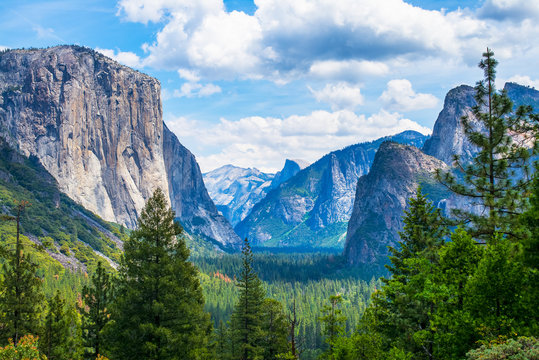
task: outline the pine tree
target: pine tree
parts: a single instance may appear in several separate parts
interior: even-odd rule
[[[319,319],[323,326],[323,333],[326,337],[325,341],[329,346],[324,355],[327,359],[335,360],[335,349],[339,339],[345,335],[345,331],[346,317],[342,314],[342,310],[340,308],[343,300],[341,295],[334,295],[329,297],[329,305],[324,305],[321,311],[322,315]]]
[[[284,313],[281,303],[273,299],[265,299],[262,305],[262,310],[261,314],[262,322],[261,326],[262,334],[261,345],[264,349],[262,358],[265,360],[274,360],[279,355],[285,354],[288,350],[288,324],[286,316]]]
[[[19,338],[27,334],[37,334],[39,329],[40,315],[44,300],[42,289],[42,281],[36,274],[38,267],[32,260],[30,256],[24,253],[24,248],[20,238],[20,222],[22,214],[29,203],[25,201],[20,201],[17,206],[17,212],[16,216],[3,216],[7,220],[11,220],[16,222],[16,240],[14,253],[8,253],[8,259],[3,265],[2,272],[4,275],[0,290],[0,342],[6,344],[9,338],[13,339],[15,346],[18,342]]]
[[[408,200],[408,209],[405,210],[403,219],[404,225],[403,231],[399,233],[400,239],[398,247],[389,247],[391,265],[386,266],[392,275],[392,279],[405,283],[411,272],[403,262],[406,260],[420,255],[427,258],[432,262],[436,262],[437,251],[443,243],[443,239],[447,232],[444,219],[441,213],[440,209],[435,208],[422,192],[422,188],[418,187],[416,195]]]
[[[115,337],[115,345],[112,352],[114,359],[202,359],[211,357],[208,339],[211,333],[211,325],[208,314],[203,311],[204,301],[195,266],[188,260],[189,252],[181,235],[182,229],[174,220],[174,212],[169,208],[166,197],[161,190],[157,189],[147,203],[140,216],[137,229],[132,232],[129,239],[124,245],[124,256],[121,266],[117,300],[113,311],[115,322],[111,332]]]
[[[376,332],[380,333],[386,342],[382,345],[387,349],[395,347],[428,359],[433,359],[434,331],[431,325],[431,319],[436,307],[435,302],[430,295],[428,286],[431,282],[438,259],[438,252],[443,243],[447,230],[439,210],[434,208],[431,202],[427,200],[419,187],[416,197],[409,199],[409,208],[405,213],[404,220],[404,229],[400,234],[400,248],[389,248],[393,256],[390,256],[391,264],[388,268],[393,276],[389,279],[383,279],[385,285],[382,289],[374,294],[370,312],[375,325],[373,327]]]
[[[463,307],[468,295],[466,290],[469,279],[475,274],[478,264],[482,257],[483,251],[466,231],[458,227],[451,235],[451,240],[440,251],[440,258],[435,274],[430,291],[435,294],[436,300],[439,305],[431,321],[436,329],[435,340],[435,354],[437,358],[446,359],[462,359],[468,350],[473,347],[476,340],[473,319],[474,315]]]
[[[53,298],[49,299],[48,303],[48,307],[45,318],[45,322],[40,344],[43,354],[45,354],[49,360],[62,360],[77,359],[81,353],[80,324],[78,321],[78,317],[74,309],[68,306],[58,290]]]
[[[444,172],[438,169],[437,176],[438,180],[456,194],[469,198],[473,205],[480,208],[479,212],[457,209],[452,212],[458,221],[469,225],[469,231],[472,236],[488,242],[497,231],[504,235],[518,238],[522,236],[522,229],[519,225],[518,218],[523,208],[525,194],[531,182],[529,161],[531,154],[539,151],[535,128],[538,117],[530,106],[519,107],[513,115],[513,104],[505,92],[497,92],[495,88],[495,79],[497,62],[492,51],[488,48],[478,66],[484,71],[484,80],[478,82],[475,87],[475,99],[477,104],[472,108],[472,116],[463,116],[462,121],[466,138],[479,150],[470,163],[466,163],[457,155],[454,159],[456,172]],[[532,143],[532,152],[528,147]]]
[[[82,294],[82,307],[81,311],[83,319],[82,322],[82,327],[85,349],[85,358],[93,360],[100,354],[104,355],[104,347],[103,330],[110,320],[110,311],[113,295],[112,283],[109,275],[103,267],[101,261],[99,261],[95,272],[92,277],[91,284],[83,287]]]
[[[246,237],[242,249],[242,267],[237,286],[239,290],[239,299],[231,318],[231,328],[234,339],[236,354],[233,354],[237,359],[246,360],[254,359],[262,355],[264,350],[260,345],[262,334],[262,306],[265,296],[265,291],[260,280],[257,275],[252,266],[253,260],[253,254],[248,240]]]

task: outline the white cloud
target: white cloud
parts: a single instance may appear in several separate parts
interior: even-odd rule
[[[204,97],[212,95],[216,93],[219,93],[223,90],[219,86],[212,84],[207,84],[203,85],[199,83],[193,82],[186,82],[181,86],[180,90],[174,90],[173,97],[189,97],[187,98],[196,97]]]
[[[301,158],[312,162],[329,152],[356,143],[373,140],[383,136],[395,134],[410,129],[427,134],[430,130],[396,113],[391,113],[384,110],[369,117],[358,115],[348,110],[335,111],[337,112],[315,111],[307,115],[294,115],[283,119],[268,117],[249,117],[234,121],[221,118],[218,124],[208,124],[183,118],[168,117],[167,126],[176,133],[182,143],[197,154],[197,160],[204,172],[232,162],[236,165],[244,167],[256,167],[265,171],[279,171],[285,158]],[[208,147],[215,147],[217,150],[206,153]]]
[[[8,50],[9,48],[10,47],[0,45],[0,51]]]
[[[134,68],[142,68],[143,65],[139,56],[132,52],[123,52],[119,50],[106,49],[98,48],[94,49],[99,52],[108,57],[113,59],[121,64]]]
[[[536,89],[539,89],[539,79],[533,80],[528,76],[516,75],[515,75],[506,80],[506,82],[514,82],[518,84],[532,87]]]
[[[191,82],[197,82],[201,79],[200,78],[196,72],[188,69],[181,68],[179,69],[178,70],[178,74],[180,77],[181,78]]]
[[[340,82],[335,84],[327,84],[322,90],[314,90],[309,87],[310,90],[318,102],[324,102],[330,104],[332,110],[340,110],[344,109],[353,110],[358,106],[363,104],[364,100],[359,87],[350,85],[344,82]]]
[[[309,69],[309,73],[315,77],[325,79],[332,79],[350,81],[358,81],[371,76],[381,76],[386,75],[389,71],[388,66],[382,62],[349,60],[345,61],[329,60],[325,61],[317,61],[312,64]]]
[[[412,85],[407,79],[396,79],[388,82],[387,84],[387,88],[380,97],[380,99],[384,104],[387,109],[404,112],[409,111],[432,108],[436,107],[438,103],[438,99],[434,96],[430,94],[417,93],[413,90]]]
[[[482,7],[478,11],[479,15],[487,18],[491,18],[497,20],[504,20],[521,21],[525,19],[539,19],[539,2],[531,0],[486,0]]]
[[[161,25],[154,42],[142,45],[148,56],[143,63],[157,68],[189,71],[201,79],[268,79],[277,83],[283,83],[297,78],[308,77],[321,78],[332,82],[341,81],[357,82],[368,76],[385,76],[394,70],[388,65],[396,58],[413,63],[426,58],[439,59],[475,66],[477,59],[487,44],[493,47],[500,58],[510,58],[529,54],[537,45],[521,40],[539,38],[539,22],[530,20],[537,15],[538,1],[520,0],[487,0],[482,8],[475,13],[470,10],[440,11],[425,10],[400,0],[386,0],[379,2],[368,0],[323,0],[301,1],[279,0],[256,0],[257,11],[252,15],[237,11],[227,12],[222,0],[119,0],[119,13],[124,19],[143,23],[154,22]],[[499,16],[511,17],[515,9],[522,9],[526,20],[499,27]],[[503,15],[488,16],[488,9],[494,9]]]

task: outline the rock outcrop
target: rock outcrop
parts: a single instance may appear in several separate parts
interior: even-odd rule
[[[449,91],[444,100],[444,106],[435,123],[431,137],[425,143],[423,149],[424,153],[435,157],[450,165],[453,161],[453,155],[458,154],[465,158],[470,158],[475,151],[474,147],[467,141],[462,124],[461,117],[471,115],[471,107],[476,104],[474,97],[474,89],[466,85],[461,85]]]
[[[283,183],[294,176],[300,171],[310,165],[309,163],[303,160],[295,159],[297,160],[286,159],[282,170],[276,173],[272,180],[270,188],[273,189],[279,187]]]
[[[207,238],[229,249],[238,249],[241,242],[228,221],[219,213],[205,186],[199,166],[193,154],[181,144],[175,135],[164,124],[164,139],[163,143],[165,167],[169,185],[168,190],[170,194],[171,204],[182,224],[189,233]]]
[[[415,147],[389,142],[384,142],[377,153],[368,175],[360,177],[358,181],[353,210],[348,226],[344,255],[350,264],[367,263],[376,262],[387,255],[387,246],[395,246],[399,238],[398,231],[402,230],[402,220],[403,212],[407,206],[407,199],[416,194],[417,188],[420,184],[427,187],[426,192],[431,194],[436,187],[432,172],[439,168],[447,168],[446,164],[435,158],[425,154]]]
[[[218,209],[229,221],[234,226],[244,219],[250,212],[253,207],[266,196],[269,191],[277,187],[282,183],[286,181],[296,174],[302,169],[308,166],[307,162],[300,160],[291,160],[287,159],[282,170],[274,174],[268,173],[264,173],[255,168],[242,168],[231,165],[226,165],[207,173],[203,174],[205,184],[211,197]]]
[[[416,132],[408,131],[397,135],[372,142],[353,145],[339,151],[332,152],[301,171],[272,191],[252,209],[251,213],[234,228],[241,237],[249,237],[255,246],[274,247],[287,247],[309,249],[324,247],[343,248],[346,234],[347,223],[351,213],[358,178],[368,172],[379,145],[384,141],[390,139],[400,142],[422,145],[426,137]]]
[[[173,199],[172,204],[177,208],[176,193],[170,194],[168,190],[189,185],[170,184],[166,174],[174,173],[165,166],[164,141],[164,130],[159,83],[156,79],[124,66],[90,49],[76,46],[60,46],[52,48],[33,50],[11,50],[0,54],[0,135],[23,154],[36,156],[43,165],[57,180],[61,191],[83,206],[107,220],[116,222],[134,229],[137,217],[147,199],[158,186]],[[186,222],[197,217],[180,207],[180,221]],[[194,159],[184,162],[193,166],[191,170],[192,174],[200,173]],[[228,228],[223,232],[231,231],[230,225],[218,221],[211,226]],[[174,181],[181,183],[185,179],[175,176]],[[168,158],[169,163],[175,163],[180,160]],[[215,231],[205,233],[211,237]],[[209,205],[208,212],[212,214],[213,210]]]
[[[211,197],[216,205],[218,210],[228,219],[233,226],[245,218],[255,204],[265,197],[271,187],[274,174],[264,173],[255,168],[242,168],[231,165],[226,165],[207,173],[203,174],[205,184]]]
[[[422,153],[415,149],[392,145],[382,146],[368,175],[359,178],[353,212],[349,222],[345,250],[344,254],[350,264],[368,263],[383,259],[387,254],[386,246],[396,244],[399,238],[397,232],[402,230],[402,218],[407,198],[414,196],[417,186],[421,184],[428,198],[448,216],[452,208],[458,208],[470,211],[482,211],[479,206],[474,207],[468,199],[455,195],[436,182],[429,173],[436,168],[445,168],[452,163],[454,155],[458,155],[465,161],[470,160],[476,151],[465,136],[461,118],[471,114],[471,107],[476,104],[472,87],[463,85],[449,91],[444,102],[444,107],[437,118],[432,135],[424,144]],[[535,108],[539,108],[539,90],[512,83],[507,83],[504,89],[515,105],[531,105]],[[476,123],[476,128],[480,130],[480,125]],[[434,158],[441,160],[437,163]]]

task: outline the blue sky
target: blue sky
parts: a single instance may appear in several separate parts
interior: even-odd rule
[[[302,158],[312,163],[326,153],[349,145],[410,129],[429,132],[443,104],[444,96],[450,88],[462,84],[474,84],[482,75],[476,65],[487,46],[493,48],[500,63],[498,70],[499,87],[508,80],[539,88],[539,41],[539,1],[521,0],[450,1],[430,0],[199,0],[1,0],[0,5],[0,48],[41,47],[62,44],[78,44],[96,49],[124,64],[138,69],[161,80],[164,121],[197,157],[204,172],[228,163],[270,171],[277,171],[287,158]]]

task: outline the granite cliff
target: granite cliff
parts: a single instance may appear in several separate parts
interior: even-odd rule
[[[409,143],[422,146],[426,136],[413,131],[407,131],[400,134],[371,142],[353,145],[341,150],[330,153],[298,173],[268,193],[266,197],[253,207],[249,215],[234,228],[241,237],[249,237],[255,246],[268,247],[283,247],[307,249],[320,248],[343,248],[345,239],[347,223],[351,213],[358,178],[368,172],[377,150],[383,141],[392,139],[398,142]]]
[[[57,180],[60,190],[78,203],[105,219],[133,228],[146,200],[158,186],[170,197],[173,207],[178,211],[180,220],[188,229],[198,215],[189,212],[177,195],[175,189],[188,187],[191,180],[176,175],[169,167],[183,160],[187,166],[192,166],[190,174],[195,178],[200,172],[194,158],[182,160],[170,157],[193,155],[174,152],[173,139],[164,144],[167,133],[164,128],[160,95],[160,84],[156,79],[124,66],[90,49],[76,46],[59,46],[54,48],[31,50],[12,50],[0,54],[0,135],[24,155],[37,157],[46,170]],[[212,238],[216,232],[232,234],[230,225],[226,221],[212,220],[219,215],[210,200],[199,205],[207,211],[206,220],[212,222],[201,233]],[[223,245],[240,240],[235,236],[229,239],[213,238]],[[196,191],[205,192],[205,187],[193,187],[193,197]]]
[[[421,184],[428,198],[448,216],[454,207],[472,209],[468,199],[456,196],[435,181],[431,173],[437,168],[447,168],[452,162],[454,155],[459,155],[465,161],[473,156],[476,151],[466,138],[463,129],[461,117],[471,114],[471,107],[475,105],[474,90],[471,86],[462,85],[449,91],[444,102],[444,106],[435,123],[432,136],[426,141],[421,153],[418,149],[386,144],[380,148],[369,174],[360,178],[358,182],[353,211],[349,221],[344,254],[350,264],[369,263],[385,259],[387,252],[386,246],[396,244],[398,240],[398,231],[402,231],[402,220],[403,212],[406,207],[406,199],[415,195],[417,186]],[[539,105],[539,90],[513,83],[506,83],[504,89],[515,105],[531,105],[536,109]]]
[[[219,210],[230,222],[234,226],[244,219],[249,213],[255,204],[264,198],[269,191],[279,186],[282,182],[286,181],[308,165],[307,163],[301,160],[291,160],[287,159],[282,170],[274,174],[262,172],[255,168],[242,168],[231,165],[226,165],[204,174],[204,181],[211,197]]]
[[[395,246],[398,239],[398,232],[403,228],[402,216],[407,204],[407,199],[416,194],[418,185],[422,185],[430,196],[436,195],[443,198],[446,194],[436,186],[432,173],[439,168],[447,168],[446,164],[439,160],[422,152],[416,147],[398,144],[393,142],[384,142],[376,154],[372,167],[368,174],[359,178],[357,185],[353,210],[348,226],[345,249],[344,254],[350,264],[365,263],[374,263],[387,255],[387,246]]]

